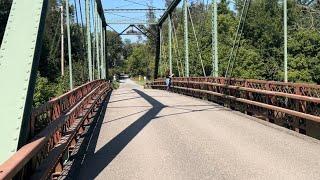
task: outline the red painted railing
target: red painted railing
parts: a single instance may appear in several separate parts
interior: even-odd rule
[[[189,78],[173,78],[172,82],[173,88],[171,89],[175,92],[196,97],[203,98],[213,101],[254,116],[268,120],[277,124],[310,136],[320,139],[320,86],[318,85],[298,83],[286,83],[270,81],[238,79],[217,78],[195,77]],[[165,79],[157,79],[150,85],[154,88],[161,89],[165,89]]]
[[[94,114],[111,89],[110,84],[103,80],[97,80],[81,86],[61,96],[53,99],[32,111],[30,128],[31,130],[31,139],[28,144],[19,149],[16,153],[0,166],[0,179],[24,178],[39,179],[49,179],[60,175],[64,165],[64,161],[68,158],[79,138],[83,132],[85,127],[92,122]]]

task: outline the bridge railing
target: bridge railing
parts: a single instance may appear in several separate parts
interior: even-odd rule
[[[97,81],[89,82],[72,90],[58,97],[54,98],[42,105],[33,109],[31,115],[30,122],[31,120],[30,127],[30,134],[31,138],[36,134],[38,133],[50,123],[60,117],[62,113],[63,113],[72,107],[78,102],[93,89],[105,82],[104,80],[95,80]]]
[[[220,78],[210,78],[200,77],[182,78],[180,77],[172,79],[173,91],[179,93],[200,98],[204,98],[243,112],[258,117],[299,132],[320,139],[320,116],[320,86],[318,85],[298,83],[286,83],[270,81]],[[150,85],[154,88],[165,89],[165,83],[164,79],[157,79]]]
[[[0,179],[8,179],[26,177],[29,179],[50,179],[60,175],[64,166],[64,162],[69,158],[78,141],[79,137],[84,133],[85,126],[88,126],[93,121],[93,117],[101,103],[104,100],[111,88],[110,84],[103,80],[98,80],[86,84],[75,89],[59,97],[53,99],[41,106],[33,110],[31,118],[32,130],[34,134],[30,142],[18,150],[16,153],[0,166]]]

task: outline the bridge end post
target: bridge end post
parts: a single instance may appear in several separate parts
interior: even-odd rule
[[[1,83],[0,94],[3,95],[0,102],[0,112],[2,115],[1,123],[4,127],[0,132],[0,163],[4,162],[7,159],[18,149],[27,142],[29,133],[30,122],[30,118],[37,71],[40,57],[40,53],[42,45],[42,40],[48,4],[48,0],[27,0],[23,1],[19,0],[13,0],[11,9],[2,44],[0,50],[0,81]]]

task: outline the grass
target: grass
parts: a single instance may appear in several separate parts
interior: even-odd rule
[[[142,76],[139,81],[139,77],[132,77],[131,79],[138,84],[142,86],[144,86],[145,85],[147,81],[144,81],[144,79]]]
[[[118,89],[120,85],[118,81],[112,81],[112,85],[111,83],[113,89]]]

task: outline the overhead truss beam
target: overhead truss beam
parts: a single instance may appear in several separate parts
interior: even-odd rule
[[[125,21],[121,21],[115,22],[117,21],[111,21],[113,22],[108,22],[107,25],[115,25],[120,24],[118,25],[124,24],[128,24],[128,25],[132,24],[139,25],[156,25],[159,23],[155,22],[135,22]]]
[[[153,8],[138,9],[124,9],[117,8],[113,9],[104,9],[105,12],[112,12],[125,11],[123,12],[132,11],[164,11],[167,9]]]
[[[162,25],[164,22],[168,17],[175,9],[181,1],[182,0],[173,0],[172,2],[164,13],[161,17],[158,23],[158,26],[162,26]]]

